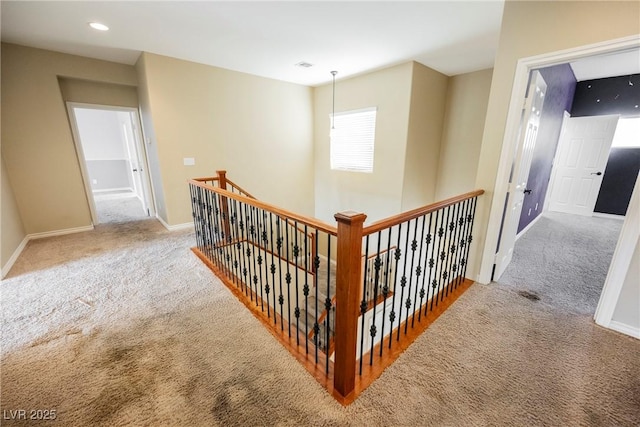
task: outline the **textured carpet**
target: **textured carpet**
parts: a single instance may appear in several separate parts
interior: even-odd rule
[[[193,234],[184,231],[168,233],[154,219],[135,223],[100,225],[95,231],[30,242],[7,279],[0,284],[2,307],[1,409],[5,410],[56,409],[56,425],[73,426],[263,426],[423,426],[546,425],[637,426],[640,422],[640,341],[598,327],[587,317],[567,313],[496,286],[474,285],[348,408],[337,404],[263,327],[192,254]],[[2,425],[46,425],[55,423],[3,420]]]
[[[522,293],[532,298],[539,298],[542,303],[575,313],[593,316],[597,306],[622,226],[623,221],[598,217],[587,217],[547,211],[516,243],[513,260],[497,283],[506,289]]]
[[[118,197],[114,198],[104,197],[105,198],[96,197],[95,200],[96,209],[99,223],[119,223],[139,220],[147,217],[147,215],[143,208],[141,201],[136,197]]]

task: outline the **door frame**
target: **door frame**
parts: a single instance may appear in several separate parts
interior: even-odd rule
[[[539,87],[543,86],[544,90],[541,96],[544,97],[548,87],[541,73],[537,70],[531,70],[526,98],[522,110],[517,140],[514,147],[515,153],[512,165],[508,190],[506,197],[498,248],[495,255],[495,267],[491,277],[493,281],[501,276],[511,261],[515,245],[518,235],[517,230],[520,219],[534,151],[536,146],[541,113],[544,109],[544,98],[537,114],[535,108],[538,98],[537,94]],[[535,134],[531,135],[529,127],[533,118],[537,123]],[[529,140],[532,143],[528,146]]]
[[[481,263],[477,281],[486,284],[490,283],[494,265],[497,242],[499,237],[504,205],[509,185],[509,176],[516,147],[521,115],[522,106],[524,102],[530,72],[534,69],[563,64],[576,60],[598,55],[640,48],[640,38],[636,35],[578,47],[519,59],[517,63],[507,116],[496,180],[494,187],[485,240],[481,255]]]
[[[85,195],[90,211],[92,222],[95,225],[99,223],[93,193],[91,188],[89,175],[87,170],[86,161],[81,141],[77,122],[73,108],[78,108],[124,112],[131,113],[134,121],[133,126],[133,131],[136,143],[142,147],[141,153],[142,157],[139,161],[144,165],[144,172],[141,176],[143,181],[142,184],[147,190],[150,200],[147,201],[148,213],[149,217],[155,217],[155,193],[154,195],[149,173],[148,158],[146,149],[141,131],[141,123],[139,115],[139,111],[135,108],[129,107],[73,102],[66,102],[67,115],[69,120],[76,152],[85,190]]]

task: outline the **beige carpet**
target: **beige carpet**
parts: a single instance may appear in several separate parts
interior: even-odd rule
[[[5,416],[10,410],[56,409],[56,423],[2,420],[2,425],[135,426],[423,426],[546,425],[636,426],[640,424],[640,341],[595,326],[589,317],[568,314],[497,287],[474,285],[347,409],[335,402],[188,250],[194,244],[191,232],[166,232],[154,219],[140,222],[103,225],[91,232],[30,242],[8,277],[0,285],[2,308],[1,408]]]

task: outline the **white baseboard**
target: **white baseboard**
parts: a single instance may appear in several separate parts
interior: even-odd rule
[[[27,237],[30,240],[32,240],[44,238],[64,235],[82,232],[94,230],[94,225],[88,225],[90,226],[85,226],[65,229],[46,232],[28,234]]]
[[[543,213],[541,213],[533,220],[522,230],[516,236],[516,241],[521,237],[528,231],[532,228],[535,223],[542,217]]]
[[[606,214],[608,213],[593,212],[593,216],[596,217],[600,217],[604,218],[615,219],[619,220],[624,221],[625,217],[624,215]]]
[[[170,225],[163,220],[159,215],[156,215],[156,217],[161,224],[169,231],[174,231],[190,229],[194,227],[194,226],[193,222],[183,223],[182,224]]]
[[[4,278],[8,273],[11,269],[18,258],[26,246],[30,239],[26,235],[7,262],[3,267],[2,265],[1,273],[1,277]]]
[[[25,248],[28,241],[50,237],[58,236],[93,230],[95,226],[91,225],[89,226],[85,226],[39,233],[32,233],[25,236],[23,240],[13,253],[11,257],[3,267],[2,265],[1,274],[3,279],[13,266],[19,256]]]
[[[617,321],[611,321],[609,324],[609,328],[616,331],[635,338],[640,340],[640,329]]]

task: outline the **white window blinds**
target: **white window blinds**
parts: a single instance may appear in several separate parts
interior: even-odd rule
[[[373,107],[365,109],[348,111],[335,114],[333,118],[333,127],[330,133],[330,157],[331,169],[370,173],[373,171],[375,128],[377,108]]]

